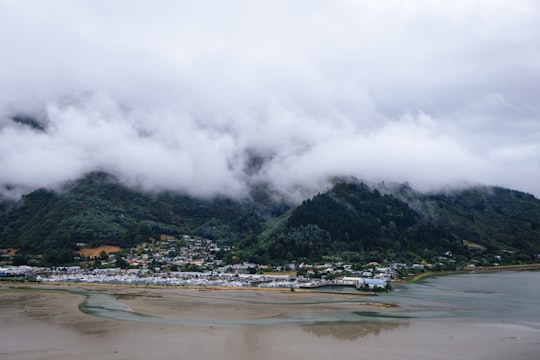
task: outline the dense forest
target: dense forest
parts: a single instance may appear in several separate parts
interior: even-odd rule
[[[500,253],[511,263],[534,261],[540,252],[540,201],[529,194],[501,188],[486,187],[436,194],[420,194],[404,184],[390,188],[382,186],[372,187],[353,181],[337,182],[332,189],[304,201],[296,207],[279,200],[264,186],[254,188],[250,197],[241,201],[227,198],[201,199],[170,193],[146,194],[127,188],[111,176],[103,173],[93,173],[67,185],[60,192],[41,189],[28,194],[16,203],[0,202],[0,248],[17,248],[19,256],[40,255],[44,264],[68,263],[78,246],[116,245],[126,248],[163,234],[175,235],[188,234],[199,235],[234,247],[234,251],[225,255],[224,260],[248,261],[260,263],[283,263],[291,261],[321,261],[325,259],[341,259],[355,262],[389,260],[406,262],[428,260],[450,253],[457,259],[477,259],[488,263]]]
[[[307,260],[332,255],[341,257],[345,254],[362,255],[364,260],[400,259],[413,258],[415,253],[427,250],[439,255],[450,250],[457,254],[466,255],[467,249],[457,237],[438,225],[424,221],[418,213],[410,209],[406,203],[391,195],[383,195],[377,190],[372,190],[363,184],[347,183],[339,183],[330,191],[307,200],[292,210],[283,228],[270,236],[261,236],[258,244],[255,248],[263,259],[271,261],[283,258],[290,259],[303,258]],[[261,253],[261,248],[267,250]]]
[[[199,235],[223,243],[234,244],[244,238],[258,236],[266,220],[283,211],[284,203],[269,201],[262,190],[257,195],[259,201],[236,201],[225,198],[218,198],[207,200],[169,193],[145,194],[130,189],[122,185],[111,176],[103,173],[92,173],[84,178],[69,184],[60,192],[41,189],[24,196],[18,203],[4,206],[4,211],[0,216],[0,248],[14,247],[24,254],[43,254],[54,263],[58,254],[62,254],[62,259],[67,260],[80,243],[93,247],[106,244],[128,248],[152,237],[157,238],[162,234],[178,235],[185,234]]]
[[[360,183],[340,182],[329,191],[304,201],[301,205],[291,210],[286,219],[282,218],[276,221],[275,231],[268,231],[259,236],[257,244],[252,247],[251,255],[255,254],[255,259],[273,261],[279,259],[313,259],[327,256],[360,261],[381,261],[385,260],[412,261],[431,260],[450,252],[455,259],[476,259],[489,263],[502,252],[507,263],[528,262],[534,261],[540,252],[540,201],[529,194],[495,187],[486,187],[456,191],[445,194],[422,194],[405,185],[395,186],[389,189],[382,186],[377,190]]]

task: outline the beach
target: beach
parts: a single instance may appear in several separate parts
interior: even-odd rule
[[[118,287],[112,286],[86,287],[70,286],[67,290],[59,285],[46,287],[0,285],[0,344],[0,359],[182,359],[186,358],[219,359],[346,359],[411,359],[536,359],[540,343],[539,332],[516,324],[495,324],[485,321],[473,321],[453,318],[413,319],[403,316],[402,309],[376,303],[377,298],[359,301],[357,295],[313,293],[295,293],[288,291],[258,291]],[[122,320],[82,312],[80,306],[85,303],[87,296],[76,291],[89,291],[110,296],[115,301],[114,306],[122,306],[118,312],[123,317],[132,313],[138,315],[132,319]],[[379,316],[356,321],[332,321],[332,316],[356,314],[379,314]],[[93,311],[99,311],[100,306],[96,306]]]

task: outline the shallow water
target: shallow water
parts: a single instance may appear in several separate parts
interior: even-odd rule
[[[107,294],[96,291],[67,289],[69,291],[84,295],[88,298],[84,303],[80,305],[80,310],[88,314],[112,319],[134,321],[168,325],[215,325],[224,326],[255,325],[291,325],[331,323],[342,322],[352,322],[373,321],[373,315],[362,312],[345,312],[341,311],[329,312],[317,312],[313,313],[307,312],[301,312],[290,314],[284,314],[278,317],[267,317],[256,319],[236,319],[232,320],[214,319],[192,319],[176,317],[169,317],[155,316],[139,313],[134,311],[127,305],[111,294]],[[247,303],[251,305],[282,305],[289,304],[302,305],[325,304],[332,304],[344,302],[348,303],[355,302],[350,300],[338,301],[285,302],[272,302],[264,300],[234,300],[240,304]],[[383,319],[386,317],[400,318],[401,316],[382,315],[376,317]],[[363,301],[356,301],[360,303]]]
[[[87,301],[80,306],[82,311],[93,315],[115,319],[167,324],[228,325],[267,325],[332,323],[341,322],[394,321],[401,319],[428,318],[458,318],[482,320],[494,323],[521,325],[540,330],[540,272],[499,272],[495,273],[475,273],[456,275],[431,277],[414,284],[399,285],[391,293],[382,293],[375,298],[360,297],[356,300],[346,300],[346,302],[357,301],[358,303],[375,301],[399,306],[397,311],[382,311],[306,313],[290,314],[280,317],[253,319],[215,320],[202,320],[152,316],[134,312],[124,303],[118,300],[115,296],[93,291],[74,290],[87,296]],[[281,304],[258,300],[249,300],[249,304]],[[312,302],[305,304],[324,303],[322,302]],[[240,303],[248,300],[239,300]]]
[[[80,309],[97,317],[62,317],[62,311],[57,311],[50,316],[46,304],[30,301],[21,308],[8,303],[2,303],[11,310],[0,309],[3,325],[0,329],[0,360],[116,359],[131,360],[192,358],[232,360],[245,359],[269,360],[282,359],[360,359],[487,360],[536,360],[540,351],[540,272],[501,272],[489,274],[468,274],[427,278],[419,283],[396,286],[395,291],[372,298],[352,297],[352,307],[325,300],[326,296],[321,295],[321,301],[329,311],[321,313],[308,312],[314,301],[303,303],[296,308],[288,304],[290,311],[279,316],[242,319],[231,316],[226,320],[187,318],[189,312],[168,311],[169,316],[152,316],[135,312],[124,302],[109,294],[72,288],[65,289],[86,296],[87,300]],[[274,306],[287,303],[287,297],[272,297],[283,301],[270,302],[260,293],[243,293],[241,297],[220,292],[219,301],[208,299],[212,306],[228,305],[229,309],[249,304]],[[350,309],[365,301],[398,304],[398,308],[369,311],[333,311],[334,308]],[[205,294],[198,294],[185,301],[206,301]],[[32,293],[28,291],[24,298],[31,299]],[[44,306],[36,317],[37,306]],[[62,297],[57,295],[55,302],[61,302]],[[151,306],[160,305],[159,300]]]
[[[447,317],[470,318],[495,322],[520,324],[540,329],[540,272],[529,271],[513,272],[484,273],[477,273],[431,277],[416,283],[397,286],[395,291],[382,295],[379,299],[384,302],[397,304],[402,308],[404,313],[417,317]]]

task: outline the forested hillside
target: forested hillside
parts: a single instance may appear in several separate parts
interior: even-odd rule
[[[425,250],[441,254],[450,250],[457,254],[466,255],[467,249],[459,239],[444,228],[424,220],[421,215],[413,210],[404,202],[389,194],[382,195],[378,190],[372,190],[363,184],[349,183],[339,183],[330,191],[305,201],[292,211],[280,230],[270,236],[262,236],[256,247],[256,254],[271,260],[282,258],[290,259],[304,257],[308,259],[319,258],[325,255],[332,255],[340,257],[347,255],[365,260],[398,259],[411,259]]]
[[[532,261],[540,251],[540,201],[530,195],[506,189],[487,187],[452,192],[447,194],[427,195],[416,192],[406,186],[399,186],[392,189],[373,190],[364,184],[341,182],[328,192],[307,200],[291,211],[287,218],[281,218],[274,224],[273,231],[268,231],[260,236],[257,243],[252,245],[250,255],[257,259],[271,261],[277,259],[313,259],[328,256],[380,261],[386,259],[409,261],[430,260],[449,252],[457,259],[479,258],[489,263],[502,251],[509,262]]]
[[[84,243],[88,246],[96,246],[104,244],[115,245],[126,248],[152,237],[157,238],[162,234],[178,235],[183,234],[195,234],[222,242],[235,243],[249,236],[255,236],[262,231],[263,224],[276,211],[283,211],[284,203],[269,203],[263,192],[259,192],[258,196],[261,200],[257,203],[250,201],[241,202],[223,198],[203,200],[175,194],[165,193],[150,195],[131,190],[120,184],[111,176],[101,173],[94,173],[69,185],[61,192],[55,192],[42,189],[27,195],[18,203],[12,206],[11,210],[0,215],[0,247],[14,247],[24,253],[65,254],[71,254],[77,243]]]
[[[224,198],[202,200],[171,193],[144,194],[125,187],[108,174],[94,173],[67,185],[60,193],[42,189],[31,193],[15,204],[4,202],[0,208],[0,248],[18,248],[20,254],[42,254],[45,263],[68,263],[79,242],[92,246],[107,244],[127,248],[162,234],[176,235],[194,234],[235,246],[235,250],[225,258],[262,263],[282,263],[290,261],[320,261],[325,258],[346,259],[359,262],[368,260],[429,261],[450,252],[454,259],[475,259],[489,263],[502,254],[507,262],[532,262],[540,252],[540,201],[529,194],[500,188],[486,187],[439,194],[421,194],[404,185],[390,189],[382,187],[377,190],[355,181],[339,182],[329,191],[315,196],[294,207],[274,199],[265,187],[254,189],[249,200],[238,201]]]
[[[532,257],[540,252],[540,201],[529,194],[521,192],[495,187],[463,190],[449,194],[424,196],[420,197],[424,216],[434,223],[449,230],[460,239],[476,243],[484,247],[491,252],[496,252],[500,250],[517,251]]]

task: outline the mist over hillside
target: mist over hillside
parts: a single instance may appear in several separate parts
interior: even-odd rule
[[[540,133],[538,87],[540,81],[539,2],[531,0],[511,1],[389,1],[335,2],[275,1],[262,4],[241,0],[233,4],[210,0],[195,3],[168,1],[136,2],[127,6],[102,0],[89,2],[58,0],[49,2],[5,2],[0,5],[0,38],[4,55],[0,72],[0,195],[14,199],[42,187],[52,189],[96,170],[110,173],[132,189],[154,192],[169,191],[202,198],[221,196],[245,198],[253,185],[263,184],[300,201],[307,195],[298,189],[309,189],[310,194],[329,188],[329,178],[351,176],[374,184],[383,181],[408,182],[416,189],[428,191],[482,184],[513,188],[540,196]]]

